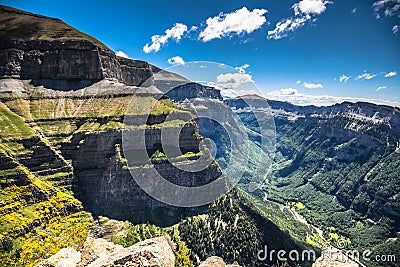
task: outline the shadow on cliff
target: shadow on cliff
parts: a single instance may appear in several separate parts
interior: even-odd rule
[[[31,84],[35,86],[42,86],[48,89],[58,90],[61,91],[65,91],[78,90],[89,86],[100,81],[99,79],[94,80],[90,80],[80,79],[68,78],[70,79],[62,79],[58,80],[52,79],[35,79],[31,81]]]

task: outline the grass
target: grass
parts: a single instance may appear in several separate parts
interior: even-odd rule
[[[7,107],[2,103],[0,103],[0,135],[2,139],[16,139],[27,138],[31,137],[35,135],[34,131],[29,127],[21,117],[14,113]]]

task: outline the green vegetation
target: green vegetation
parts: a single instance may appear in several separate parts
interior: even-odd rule
[[[400,153],[396,152],[396,140],[391,129],[383,125],[357,121],[352,121],[345,117],[338,116],[332,119],[300,118],[295,121],[290,121],[284,118],[277,117],[275,121],[277,130],[277,144],[273,171],[268,177],[269,182],[264,185],[262,190],[255,193],[260,200],[267,194],[269,200],[292,207],[309,222],[323,230],[323,237],[334,245],[339,240],[346,240],[350,249],[364,250],[369,249],[376,252],[381,245],[392,239],[397,240],[399,236],[399,222],[400,206],[397,199],[400,194],[400,173],[398,167],[400,163]],[[240,114],[241,118],[252,131],[257,131],[252,117],[247,114]],[[299,238],[312,245],[318,245],[316,236],[303,234]],[[395,251],[399,251],[398,243],[388,243]],[[274,216],[270,218],[282,229],[282,225],[275,218],[280,216]],[[368,263],[368,266],[380,266],[379,263]],[[393,266],[388,262],[386,266]],[[256,139],[252,142],[257,145]]]
[[[60,249],[64,247],[71,246],[75,248],[80,248],[86,239],[88,231],[94,226],[91,215],[82,211],[82,207],[80,202],[69,195],[59,191],[38,179],[26,169],[20,166],[24,173],[19,173],[19,179],[25,179],[28,184],[21,186],[14,185],[4,188],[0,191],[0,201],[1,205],[0,210],[1,217],[0,230],[0,266],[33,266],[43,259],[52,255]],[[34,196],[31,194],[37,192]]]
[[[122,234],[117,234],[112,237],[112,242],[119,244],[125,247],[131,246],[141,241],[151,238],[158,237],[163,235],[167,235],[171,237],[172,241],[176,244],[175,251],[176,260],[175,267],[193,267],[194,265],[192,260],[190,259],[191,251],[181,239],[179,234],[178,225],[173,226],[164,228],[158,227],[154,225],[148,224],[142,224],[134,225],[129,222],[125,222],[129,230]]]
[[[24,121],[21,117],[12,112],[2,103],[0,103],[0,135],[3,140],[24,138],[28,138],[34,136],[34,132]]]

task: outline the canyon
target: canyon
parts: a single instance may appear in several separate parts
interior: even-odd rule
[[[65,253],[71,256],[76,266],[92,247],[91,266],[114,266],[122,258],[134,261],[139,253],[137,248],[150,249],[153,243],[159,244],[168,262],[156,266],[226,266],[238,266],[272,266],[275,260],[260,263],[254,255],[265,245],[276,249],[297,250],[314,249],[319,252],[325,246],[344,238],[350,248],[370,249],[374,252],[399,250],[399,174],[400,108],[362,103],[345,102],[328,107],[298,106],[285,102],[267,100],[258,96],[245,96],[225,100],[218,89],[192,82],[177,74],[162,70],[147,62],[119,57],[109,48],[94,38],[79,31],[59,20],[1,6],[0,57],[0,188],[1,240],[0,263],[5,266],[58,266],[53,262]],[[263,155],[255,112],[273,121],[276,134],[276,152],[266,182],[253,193],[246,192],[253,165],[241,166],[245,174],[237,187],[211,203],[196,207],[179,207],[163,203],[149,195],[138,184],[134,177],[152,178],[155,170],[171,183],[182,186],[195,187],[226,179],[223,172],[228,154],[224,151],[217,151],[214,160],[211,147],[202,148],[206,138],[211,138],[220,149],[229,147],[223,131],[211,122],[197,118],[192,109],[202,105],[200,99],[206,99],[226,107],[223,118],[234,112],[245,126],[250,139],[251,155]],[[163,148],[162,132],[170,133],[167,139],[177,139],[179,143],[168,144],[181,154],[168,159]],[[199,173],[184,170],[202,156],[212,163]],[[137,149],[135,141],[130,148],[123,141],[125,133],[140,134],[145,143]],[[292,216],[292,209],[323,230],[324,241],[315,230]],[[290,265],[311,266],[312,262],[289,261]],[[108,251],[100,257],[96,253],[103,248]],[[272,201],[262,201],[267,194]]]

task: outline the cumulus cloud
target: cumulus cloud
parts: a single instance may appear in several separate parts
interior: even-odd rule
[[[242,73],[227,73],[225,74],[221,74],[217,76],[217,85],[222,88],[228,89],[232,89],[240,87],[243,84],[253,82],[252,77],[251,75]]]
[[[378,92],[385,90],[387,87],[385,86],[380,86],[375,90]]]
[[[264,14],[268,11],[264,9],[254,9],[250,11],[245,7],[242,8],[231,13],[221,13],[217,16],[213,17],[209,17],[206,21],[206,28],[200,32],[199,37],[203,42],[206,42],[218,38],[229,36],[232,34],[241,34],[246,33],[248,34],[260,28],[266,21]]]
[[[164,35],[153,35],[151,38],[151,43],[147,43],[143,48],[144,53],[149,53],[153,51],[158,52],[164,44],[166,44],[170,38],[171,39],[177,41],[181,40],[182,37],[184,33],[188,30],[187,26],[181,23],[177,23],[170,29],[166,30]]]
[[[391,71],[389,72],[384,76],[385,78],[397,76],[397,72],[395,71]]]
[[[238,72],[243,74],[246,73],[246,69],[251,65],[247,64],[244,64],[244,65],[237,67],[234,68],[237,70],[238,70]]]
[[[400,17],[400,0],[378,0],[373,3],[373,7],[376,19],[380,19],[383,15],[386,17],[390,17],[395,16]]]
[[[346,82],[352,77],[343,74],[343,75],[340,76],[339,79],[340,82]]]
[[[399,102],[381,99],[367,98],[342,97],[326,95],[309,95],[296,92],[289,94],[281,89],[281,90],[269,92],[265,95],[268,99],[282,101],[287,101],[297,105],[306,105],[325,106],[329,106],[337,103],[341,103],[346,101],[351,102],[368,102],[378,104],[394,106],[399,106],[400,104]]]
[[[326,4],[330,3],[332,3],[328,1],[316,0],[303,0],[298,3],[295,3],[293,6],[294,12],[295,10],[295,15],[298,15],[302,13],[305,14],[315,14],[319,15],[324,12],[325,12],[326,8]]]
[[[118,51],[114,54],[117,56],[126,58],[130,58],[125,52],[121,51]]]
[[[269,31],[267,37],[269,39],[273,39],[277,40],[288,36],[289,33],[294,31],[303,26],[309,21],[315,21],[316,19],[312,19],[314,15],[319,15],[326,11],[326,5],[333,3],[329,1],[315,0],[303,0],[294,4],[292,7],[294,11],[295,16],[293,17],[285,18],[279,21],[276,25],[274,29]]]
[[[168,63],[172,65],[184,65],[185,63],[185,62],[182,57],[178,56],[173,56],[175,57],[172,57],[168,59]]]
[[[369,80],[377,76],[377,74],[371,74],[364,71],[364,72],[356,77],[356,80]]]
[[[303,85],[305,88],[310,89],[314,89],[323,88],[323,85],[320,83],[316,84],[312,83],[304,82]]]
[[[298,80],[297,79],[296,84],[300,84],[301,82],[302,81]]]

